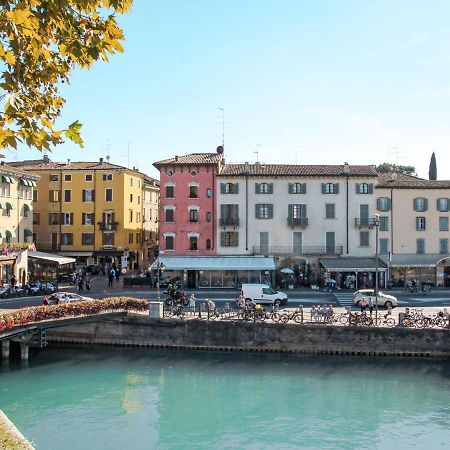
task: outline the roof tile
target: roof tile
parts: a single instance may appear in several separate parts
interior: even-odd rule
[[[164,165],[175,165],[194,164],[213,165],[217,165],[221,161],[222,155],[215,153],[192,153],[187,155],[177,156],[168,159],[157,161],[152,164],[157,168],[158,168]]]

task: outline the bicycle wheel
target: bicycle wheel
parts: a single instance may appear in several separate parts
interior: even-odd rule
[[[303,319],[301,314],[299,313],[294,314],[294,318],[293,316],[295,322],[299,324],[303,323]]]
[[[345,325],[349,323],[349,319],[347,315],[343,315],[339,317],[339,323],[343,325]]]
[[[385,324],[389,327],[391,328],[392,327],[395,325],[395,320],[393,319],[395,318],[389,317],[385,319]]]
[[[164,309],[163,313],[163,317],[167,318],[171,317],[172,314],[172,310],[168,309]]]
[[[280,317],[280,322],[285,323],[287,323],[290,319],[290,315],[288,314],[282,314]]]

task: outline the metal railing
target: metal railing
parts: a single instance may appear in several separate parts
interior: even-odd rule
[[[116,231],[117,229],[118,222],[106,222],[108,223],[102,222],[100,222],[98,223],[101,231]]]
[[[253,246],[253,255],[264,255],[268,254],[273,255],[341,255],[343,252],[343,246],[285,246]]]
[[[295,228],[293,227],[306,228],[308,225],[308,218],[302,217],[298,218],[288,217],[287,219],[287,223],[289,227]]]
[[[374,218],[364,217],[358,217],[356,218],[355,219],[355,226],[361,228],[365,227],[370,228],[374,227],[375,225],[375,220]]]
[[[220,219],[219,217],[219,226],[239,226],[239,218],[231,217],[224,217],[226,218],[221,217]]]

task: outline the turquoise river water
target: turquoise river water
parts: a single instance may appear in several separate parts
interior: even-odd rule
[[[0,370],[0,407],[39,450],[105,450],[194,449],[420,449],[450,448],[450,362],[407,360],[312,357],[293,355],[279,355],[191,352],[125,348],[49,348],[32,354],[27,366],[11,362]]]

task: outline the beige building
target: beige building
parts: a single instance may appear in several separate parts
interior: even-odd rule
[[[32,173],[19,170],[2,162],[0,165],[0,279],[2,282],[9,281],[13,273],[18,281],[22,281],[24,274],[27,275],[27,253],[28,247],[33,243],[33,227],[32,208],[33,192],[40,177]]]
[[[450,286],[449,222],[450,218],[450,181],[444,180],[428,180],[402,174],[379,174],[376,192],[377,209],[380,216],[379,239],[380,254],[388,255],[386,259],[390,272],[390,280],[396,285],[403,286],[407,281],[426,282],[442,286]]]
[[[144,176],[143,193],[142,192],[143,204],[143,209],[142,213],[143,223],[143,227],[144,265],[151,264],[155,258],[159,243],[159,229],[158,224],[159,220],[158,216],[159,206],[159,201],[160,185],[159,181],[148,176]]]

